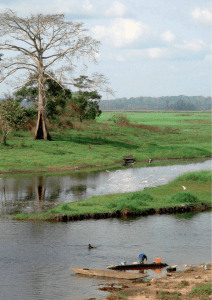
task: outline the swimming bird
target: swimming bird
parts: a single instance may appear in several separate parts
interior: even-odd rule
[[[88,249],[97,248],[92,246],[91,245],[91,244],[89,244],[88,247]]]

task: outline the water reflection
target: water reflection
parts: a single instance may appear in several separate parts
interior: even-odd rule
[[[70,202],[82,200],[97,195],[102,195],[112,193],[122,193],[142,190],[147,187],[151,187],[165,184],[176,178],[177,176],[190,171],[207,170],[211,170],[211,160],[200,163],[185,165],[162,166],[155,167],[135,168],[120,170],[109,172],[81,173],[77,173],[69,175],[49,176],[41,175],[29,178],[28,177],[14,178],[1,178],[0,183],[0,209],[2,213],[13,213],[17,212],[36,213],[46,210],[62,202]]]
[[[54,203],[58,198],[61,191],[59,187],[53,189],[49,189],[46,191],[46,176],[39,176],[31,179],[22,179],[24,180],[10,178],[8,179],[2,178],[1,183],[1,191],[0,195],[1,203],[1,209],[3,213],[11,214],[21,212],[33,213],[38,212],[38,213],[48,209],[56,204]]]
[[[41,176],[37,177],[35,189],[36,191],[38,205],[37,206],[37,210],[38,212],[43,210],[44,209],[43,204],[44,197],[45,193],[45,177]]]

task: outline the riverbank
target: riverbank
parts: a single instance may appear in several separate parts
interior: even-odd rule
[[[137,168],[149,165],[147,160],[151,157],[153,165],[169,164],[176,160],[188,160],[200,158],[205,159],[211,157],[211,126],[210,113],[195,112],[187,113],[180,113],[171,115],[164,112],[143,114],[141,113],[126,113],[120,117],[120,122],[116,123],[112,122],[113,114],[104,114],[95,122],[91,122],[85,121],[81,123],[74,121],[71,128],[59,128],[53,124],[48,126],[53,141],[34,140],[34,133],[33,128],[29,131],[25,131],[13,132],[7,136],[7,145],[0,144],[1,161],[0,162],[0,174],[18,174],[43,173],[88,170],[102,170],[107,169],[122,168],[123,161],[123,157],[133,154]],[[0,139],[2,134],[0,131]]]
[[[53,208],[44,213],[34,214],[16,214],[12,219],[21,220],[35,220],[61,222],[74,221],[86,219],[115,218],[125,218],[140,216],[145,216],[155,214],[162,214],[166,213],[170,214],[177,213],[185,213],[203,211],[211,209],[211,171],[199,171],[197,172],[190,172],[180,176],[171,182],[165,185],[150,188],[146,188],[142,191],[127,193],[110,194],[102,196],[94,196],[89,199],[79,201],[70,203],[64,203]]]
[[[149,164],[148,160],[138,161],[137,161],[132,165],[125,167],[122,166],[123,162],[121,161],[117,163],[115,163],[111,165],[107,165],[103,166],[104,165],[84,166],[78,166],[62,168],[53,168],[46,170],[39,170],[41,171],[33,170],[16,170],[4,171],[0,171],[0,175],[3,176],[7,177],[8,175],[12,175],[25,176],[26,173],[29,176],[34,176],[34,174],[38,175],[42,174],[41,175],[45,174],[46,176],[51,175],[64,175],[79,172],[98,172],[108,170],[110,171],[117,170],[125,169],[129,167],[131,168],[133,167],[138,168],[143,167],[166,166],[179,164],[179,163],[183,165],[185,164],[198,163],[206,161],[212,157],[199,158],[201,157],[197,157],[195,158],[190,158],[186,159],[182,158],[162,159],[158,159],[152,160],[151,164]]]
[[[108,285],[101,286],[100,289],[107,291],[112,293],[103,300],[148,300],[157,300],[162,299],[167,300],[171,299],[184,300],[191,300],[212,299],[208,297],[212,294],[211,283],[211,263],[206,265],[206,271],[203,266],[190,267],[183,271],[178,271],[170,273],[167,273],[168,276],[163,277],[152,280],[145,280],[123,281],[111,283]]]

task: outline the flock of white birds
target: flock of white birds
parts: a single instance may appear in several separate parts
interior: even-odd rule
[[[153,173],[157,170],[154,168],[150,171],[151,173],[152,174],[148,174],[144,177],[138,180],[138,176],[134,176],[133,173],[133,169],[130,169],[129,173],[125,171],[127,170],[121,170],[111,171],[105,170],[108,174],[108,178],[105,182],[99,189],[101,189],[100,194],[104,194],[112,191],[114,193],[122,193],[142,190],[148,187],[155,187],[164,183],[167,182],[167,178],[163,176],[159,178]],[[97,189],[95,194],[99,194]],[[174,168],[170,170],[176,170],[176,168]]]

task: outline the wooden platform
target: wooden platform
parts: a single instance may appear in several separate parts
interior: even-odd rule
[[[73,268],[69,268],[72,270],[76,272],[77,273],[89,276],[95,276],[106,277],[122,279],[127,279],[131,280],[141,278],[147,277],[149,276],[148,274],[134,273],[116,271],[102,270],[91,269]]]

